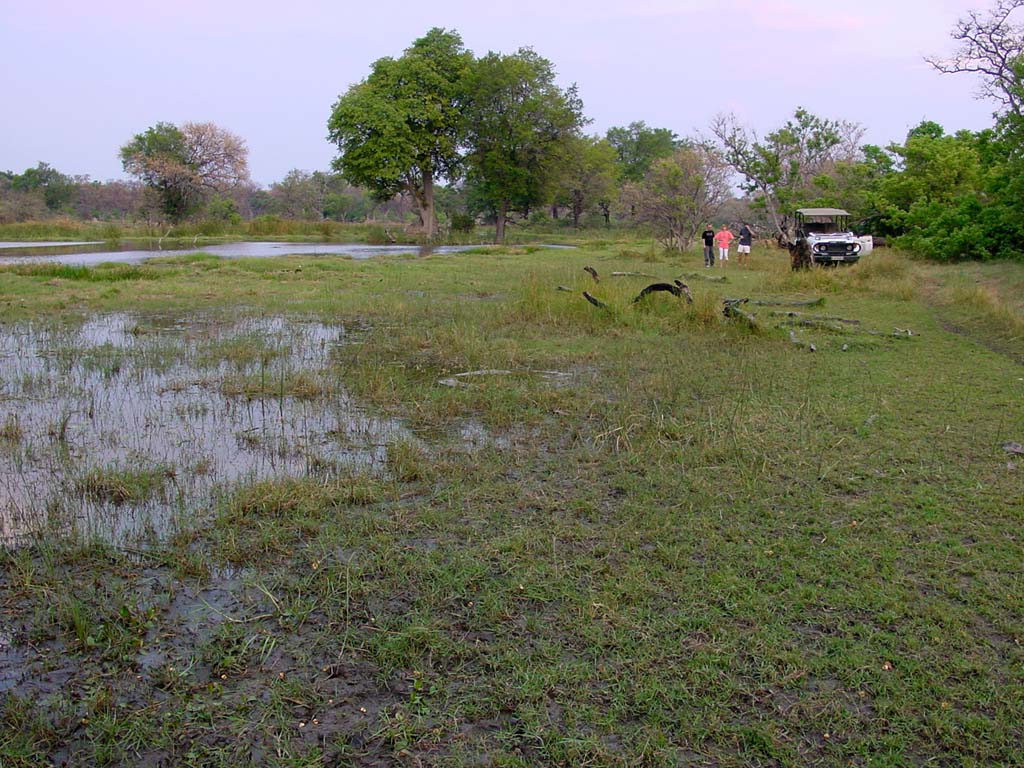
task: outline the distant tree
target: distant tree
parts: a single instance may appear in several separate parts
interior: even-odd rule
[[[864,128],[855,123],[820,118],[799,107],[793,119],[761,140],[750,130],[740,124],[734,116],[718,116],[711,127],[725,161],[743,178],[742,187],[759,204],[764,205],[777,232],[790,243],[795,241],[791,215],[796,207],[817,197],[816,183],[820,185],[820,176],[833,173],[838,163],[853,160]]]
[[[74,196],[76,181],[70,177],[63,174],[44,162],[39,162],[36,167],[28,169],[21,174],[11,177],[11,189],[23,192],[38,192],[42,194],[44,203],[49,210],[56,211],[67,205]]]
[[[643,181],[628,183],[624,191],[625,202],[633,208],[637,220],[650,225],[659,241],[667,248],[683,251],[694,241],[702,225],[710,221],[723,202],[729,197],[731,170],[724,158],[713,148],[700,145],[678,148],[671,157],[654,161]]]
[[[106,220],[123,220],[131,218],[138,214],[142,207],[142,188],[139,182],[111,181],[106,182],[88,181],[78,184],[74,202],[74,210],[79,217]]]
[[[173,221],[180,221],[198,209],[209,196],[215,193],[226,193],[233,187],[248,181],[247,151],[244,141],[234,134],[211,123],[185,123],[180,127],[167,123],[159,123],[135,137],[121,148],[120,155],[125,171],[136,177],[157,194],[162,212]]]
[[[660,159],[672,156],[679,145],[678,137],[669,129],[648,127],[644,121],[635,121],[624,127],[612,127],[606,133],[606,138],[616,152],[621,171],[621,178],[626,181],[640,181],[645,177],[653,162]]]
[[[323,194],[320,180],[312,173],[298,169],[293,169],[287,173],[283,179],[270,185],[269,193],[274,201],[276,211],[282,216],[292,219],[321,219],[323,215]]]
[[[526,211],[549,200],[559,161],[566,143],[578,135],[578,130],[585,123],[575,85],[563,90],[554,83],[555,72],[552,64],[527,47],[511,55],[490,53],[476,62],[468,79],[466,106],[466,129],[467,159],[472,200],[493,214],[496,224],[496,241],[503,242],[508,214],[513,210]]]
[[[564,202],[569,208],[575,228],[579,229],[581,217],[587,212],[600,207],[608,224],[610,213],[610,206],[618,191],[618,176],[617,157],[614,149],[608,141],[597,137],[577,136],[566,141],[559,162],[559,173],[557,179],[557,199]]]
[[[371,74],[362,82],[353,86],[334,104],[328,124],[330,141],[337,145],[340,154],[333,164],[352,184],[365,187],[384,202],[405,191],[413,197],[424,233],[429,237],[435,235],[434,186],[440,178],[457,179],[461,169],[462,110],[464,102],[464,79],[472,63],[472,54],[466,50],[458,33],[435,28],[413,43],[399,59],[383,58],[373,63]]]

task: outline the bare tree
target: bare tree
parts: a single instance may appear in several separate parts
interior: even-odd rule
[[[642,182],[626,184],[623,194],[623,203],[634,210],[638,221],[650,224],[657,238],[668,248],[683,251],[692,243],[701,227],[711,218],[730,193],[730,168],[722,156],[712,148],[700,145],[680,148],[670,157],[654,161]]]
[[[927,57],[926,61],[941,73],[972,73],[983,77],[978,96],[996,101],[1007,111],[1019,117],[1024,106],[1024,90],[1021,85],[1024,72],[1024,28],[1010,22],[1010,17],[1018,9],[1024,7],[1024,0],[996,0],[995,6],[986,13],[973,10],[958,22],[950,36],[960,44],[954,55],[947,57]]]
[[[751,129],[741,124],[734,115],[718,115],[711,127],[722,155],[731,168],[743,178],[742,186],[759,204],[763,204],[781,239],[788,243],[795,243],[791,214],[800,202],[816,196],[815,180],[824,175],[835,175],[838,163],[857,160],[860,155],[859,145],[864,133],[863,127],[853,122],[820,118],[799,107],[794,114],[794,118],[762,139]]]

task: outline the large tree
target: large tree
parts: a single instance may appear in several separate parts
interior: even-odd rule
[[[555,72],[552,63],[527,47],[506,56],[492,52],[477,61],[468,80],[466,111],[466,141],[468,148],[469,179],[474,199],[493,213],[496,221],[496,241],[503,242],[505,227],[510,210],[525,210],[549,200],[566,143],[576,136],[585,122],[575,85],[563,90],[555,82]]]
[[[386,57],[374,62],[370,76],[352,87],[334,104],[328,123],[329,138],[340,150],[334,165],[352,184],[368,188],[378,199],[387,200],[400,193],[409,193],[415,201],[424,234],[435,235],[434,186],[439,178],[456,179],[461,171],[461,147],[465,78],[473,59],[458,33],[435,28],[417,40],[397,59]]]
[[[138,178],[158,195],[162,212],[173,221],[180,221],[194,212],[212,195],[229,193],[233,188],[248,181],[247,149],[244,140],[227,130],[208,122],[201,123],[187,122],[180,127],[162,122],[139,134],[121,148],[120,155],[125,171]]]

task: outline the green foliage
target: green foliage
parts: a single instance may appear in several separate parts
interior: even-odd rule
[[[654,161],[672,156],[679,144],[678,136],[667,128],[649,128],[643,120],[630,123],[627,127],[612,127],[606,133],[606,138],[615,150],[620,169],[621,178],[625,181],[639,182],[645,177]]]
[[[552,63],[527,47],[510,56],[491,52],[477,61],[469,78],[466,109],[469,180],[477,207],[496,214],[498,224],[497,239],[503,240],[505,219],[510,210],[524,210],[545,202],[558,169],[558,158],[585,121],[575,85],[564,91],[554,83],[555,72]]]
[[[1020,200],[1021,188],[1010,141],[992,131],[961,131],[951,136],[935,123],[926,122],[910,131],[904,145],[893,145],[888,149],[899,164],[899,171],[885,175],[878,186],[876,202],[886,228],[897,236],[897,243],[915,253],[943,261],[1021,257],[1021,244],[1024,240],[1024,209]]]
[[[35,168],[30,168],[19,175],[10,175],[10,188],[16,191],[29,192],[41,192],[46,206],[51,211],[59,210],[68,204],[73,196],[75,191],[74,180],[53,168],[45,162],[39,162]]]
[[[559,163],[560,169],[556,182],[556,201],[569,206],[575,228],[579,229],[581,217],[599,206],[606,216],[618,192],[618,172],[615,149],[608,140],[592,137],[581,136],[569,138],[565,143]]]
[[[187,173],[188,151],[185,135],[178,127],[170,123],[160,122],[137,135],[120,149],[121,164],[126,172],[137,177],[145,184],[159,193],[162,212],[173,221],[181,221],[198,207],[198,198],[192,185],[184,183]]]
[[[411,193],[417,202],[423,223],[430,235],[433,231],[433,185],[438,177],[456,178],[460,173],[461,163],[462,111],[464,79],[472,63],[472,54],[465,49],[458,33],[435,28],[413,43],[399,59],[383,58],[375,62],[368,79],[351,87],[334,105],[328,122],[329,138],[340,150],[335,166],[351,183],[367,187],[378,199],[386,200],[403,191]]]

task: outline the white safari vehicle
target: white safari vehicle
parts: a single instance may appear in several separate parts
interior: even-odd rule
[[[871,236],[859,237],[849,230],[849,214],[846,210],[831,208],[803,208],[796,211],[797,235],[806,239],[814,262],[818,264],[855,264],[861,256],[871,252],[873,245]]]

